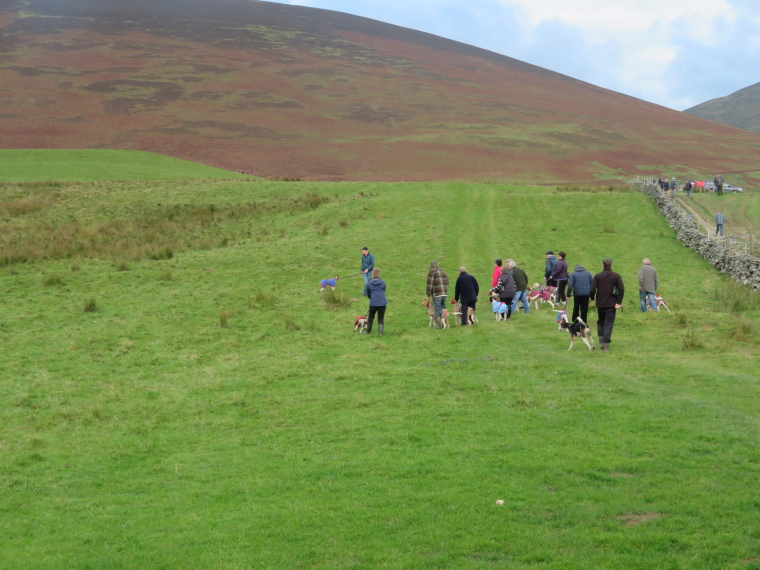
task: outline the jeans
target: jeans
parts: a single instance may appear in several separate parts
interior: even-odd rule
[[[362,272],[362,274],[364,281],[364,285],[362,293],[363,297],[367,295],[367,286],[371,276],[369,272]]]
[[[434,309],[434,313],[436,317],[441,317],[446,301],[447,295],[437,296],[432,298],[432,301]]]
[[[724,224],[717,224],[716,227],[716,235],[724,236],[724,232],[723,228]]]
[[[600,341],[601,342],[609,344],[611,341],[611,336],[616,315],[616,310],[614,307],[608,308],[603,308],[597,307],[598,316],[597,327],[597,336]]]
[[[656,302],[655,297],[655,293],[642,290],[640,292],[640,301],[642,313],[647,312],[647,299],[651,309],[656,312],[658,311]]]
[[[511,309],[512,314],[516,312],[516,310],[518,301],[522,301],[523,306],[526,314],[530,313],[530,306],[529,301],[527,295],[527,290],[523,290],[521,291],[517,291],[514,298]]]

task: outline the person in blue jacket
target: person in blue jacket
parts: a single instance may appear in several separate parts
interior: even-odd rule
[[[386,288],[386,283],[380,277],[382,271],[378,268],[374,268],[372,272],[372,276],[367,285],[367,295],[369,298],[368,323],[367,328],[362,334],[370,334],[372,329],[374,320],[376,314],[378,321],[378,334],[384,335],[384,317],[387,304],[387,299],[385,294]]]
[[[593,277],[591,273],[585,269],[582,265],[576,264],[573,272],[568,279],[567,296],[573,298],[573,309],[571,322],[575,322],[577,317],[580,316],[584,323],[588,323],[587,319],[591,282]]]

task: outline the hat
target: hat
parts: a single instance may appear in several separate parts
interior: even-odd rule
[[[553,251],[548,251],[547,250],[546,255],[554,255]]]

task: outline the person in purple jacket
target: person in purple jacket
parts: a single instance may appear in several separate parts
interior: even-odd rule
[[[568,278],[568,265],[565,259],[566,254],[563,250],[558,253],[559,257],[550,277],[557,285],[558,293],[557,300],[565,306],[567,302],[566,289]]]

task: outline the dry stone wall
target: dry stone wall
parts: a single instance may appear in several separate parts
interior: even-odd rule
[[[706,235],[700,232],[695,222],[669,199],[656,184],[642,182],[632,184],[649,195],[657,205],[660,211],[665,217],[671,227],[675,229],[678,237],[685,245],[693,250],[718,269],[729,274],[738,281],[756,290],[760,288],[760,259],[733,251],[718,242],[709,240]]]

